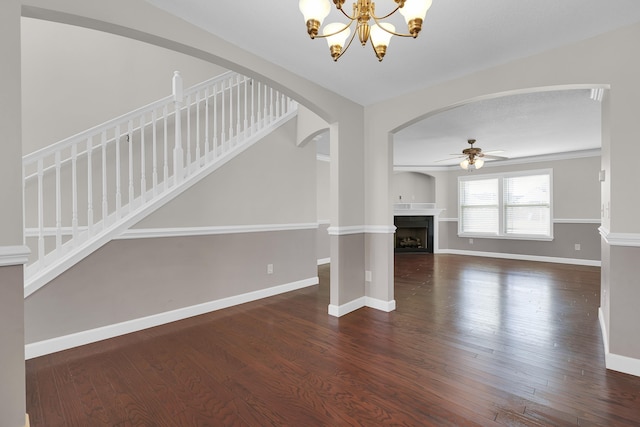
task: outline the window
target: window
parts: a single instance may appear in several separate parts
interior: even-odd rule
[[[461,180],[460,189],[460,202],[461,232],[466,233],[480,233],[499,234],[499,202],[498,179]]]
[[[552,227],[551,203],[552,175],[551,170],[512,173],[485,175],[474,177],[464,176],[459,178],[459,236],[467,236],[550,240],[553,236]]]

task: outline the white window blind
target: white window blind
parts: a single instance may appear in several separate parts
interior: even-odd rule
[[[463,176],[459,178],[459,235],[466,236],[533,239],[549,240],[553,238],[552,219],[552,169],[538,171],[496,174],[476,176]]]
[[[470,180],[460,181],[460,198],[461,232],[466,233],[491,234],[498,234],[499,230],[499,186],[498,179],[481,179],[479,180]]]
[[[509,177],[504,177],[504,199],[505,233],[519,235],[532,235],[549,236],[551,223],[550,212],[550,174],[541,174],[533,175]]]

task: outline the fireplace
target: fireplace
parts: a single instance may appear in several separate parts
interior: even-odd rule
[[[433,216],[410,216],[404,215],[394,217],[394,224],[396,227],[394,252],[420,252],[433,253]]]

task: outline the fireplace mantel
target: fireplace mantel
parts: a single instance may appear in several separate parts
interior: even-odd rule
[[[395,203],[393,207],[394,207],[394,216],[414,216],[418,215],[425,216],[432,216],[437,217],[446,209],[436,209],[435,203]]]

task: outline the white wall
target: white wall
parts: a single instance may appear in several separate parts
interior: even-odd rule
[[[134,226],[135,228],[199,227],[210,226],[268,224],[316,223],[316,164],[314,143],[299,148],[295,144],[295,119],[284,125],[249,149]]]
[[[171,94],[171,81],[174,71],[180,71],[186,88],[225,72],[224,68],[180,53],[128,38],[90,29],[31,18],[22,18],[23,153],[27,154],[96,125]]]
[[[432,176],[416,172],[397,172],[393,174],[391,184],[393,203],[435,203],[435,180]]]
[[[481,176],[486,174],[545,169],[553,169],[553,217],[561,219],[600,219],[600,183],[598,179],[598,173],[600,169],[600,156],[591,157],[561,160],[528,163],[503,166],[493,166],[486,163],[484,168],[471,172],[475,176]],[[450,196],[446,206],[448,219],[457,217],[458,187],[458,177],[471,174],[461,169],[456,168],[449,172],[447,180],[447,191]]]
[[[321,160],[317,160],[316,164],[317,176],[316,180],[317,184],[317,219],[320,221],[329,220],[330,216],[330,184],[329,186],[330,178],[330,174],[329,170],[330,166],[329,162]]]

